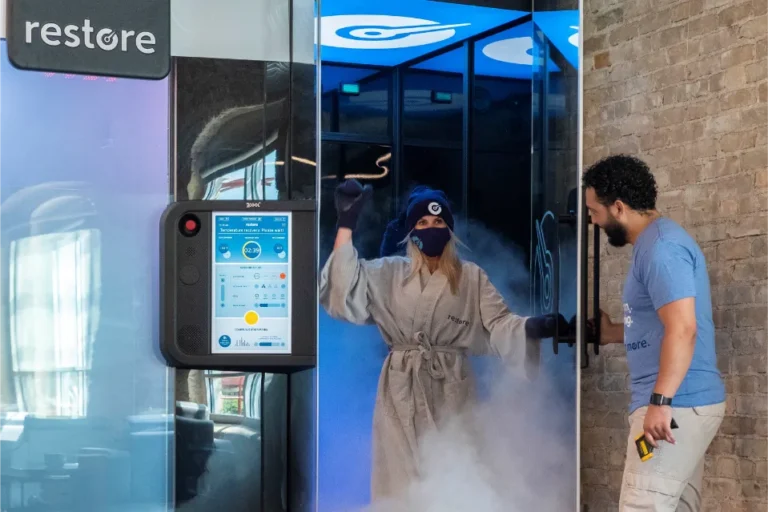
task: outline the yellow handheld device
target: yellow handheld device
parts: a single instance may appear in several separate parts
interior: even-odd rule
[[[644,433],[641,433],[635,440],[636,447],[640,458],[643,463],[653,457],[653,450],[654,448],[647,440]],[[678,425],[674,419],[672,419],[670,427],[674,429],[678,428]]]

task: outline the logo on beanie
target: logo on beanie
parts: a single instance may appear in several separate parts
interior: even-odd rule
[[[435,202],[431,202],[427,207],[430,214],[438,216],[442,211],[442,208],[439,203]]]

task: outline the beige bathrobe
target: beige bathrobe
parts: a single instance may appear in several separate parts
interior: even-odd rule
[[[358,324],[376,324],[390,352],[384,362],[379,381],[373,421],[373,460],[371,489],[373,501],[398,495],[419,478],[419,440],[429,431],[439,427],[442,421],[456,414],[474,399],[474,381],[467,355],[494,354],[511,363],[523,364],[530,375],[538,366],[540,342],[526,339],[524,328],[525,318],[511,313],[483,270],[473,263],[464,262],[458,295],[452,294],[446,277],[439,271],[431,274],[424,268],[420,275],[409,279],[410,261],[403,257],[391,257],[373,260],[361,260],[351,242],[335,249],[320,274],[320,301],[331,317]]]

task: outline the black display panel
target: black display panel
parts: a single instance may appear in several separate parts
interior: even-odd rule
[[[307,201],[186,201],[169,205],[161,219],[161,350],[169,365],[179,368],[231,369],[285,373],[314,367],[316,359],[317,300],[316,220],[314,203]]]

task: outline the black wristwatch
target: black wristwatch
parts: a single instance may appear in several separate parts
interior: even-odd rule
[[[672,398],[667,397],[658,393],[652,393],[649,401],[650,405],[663,406],[672,406]]]

